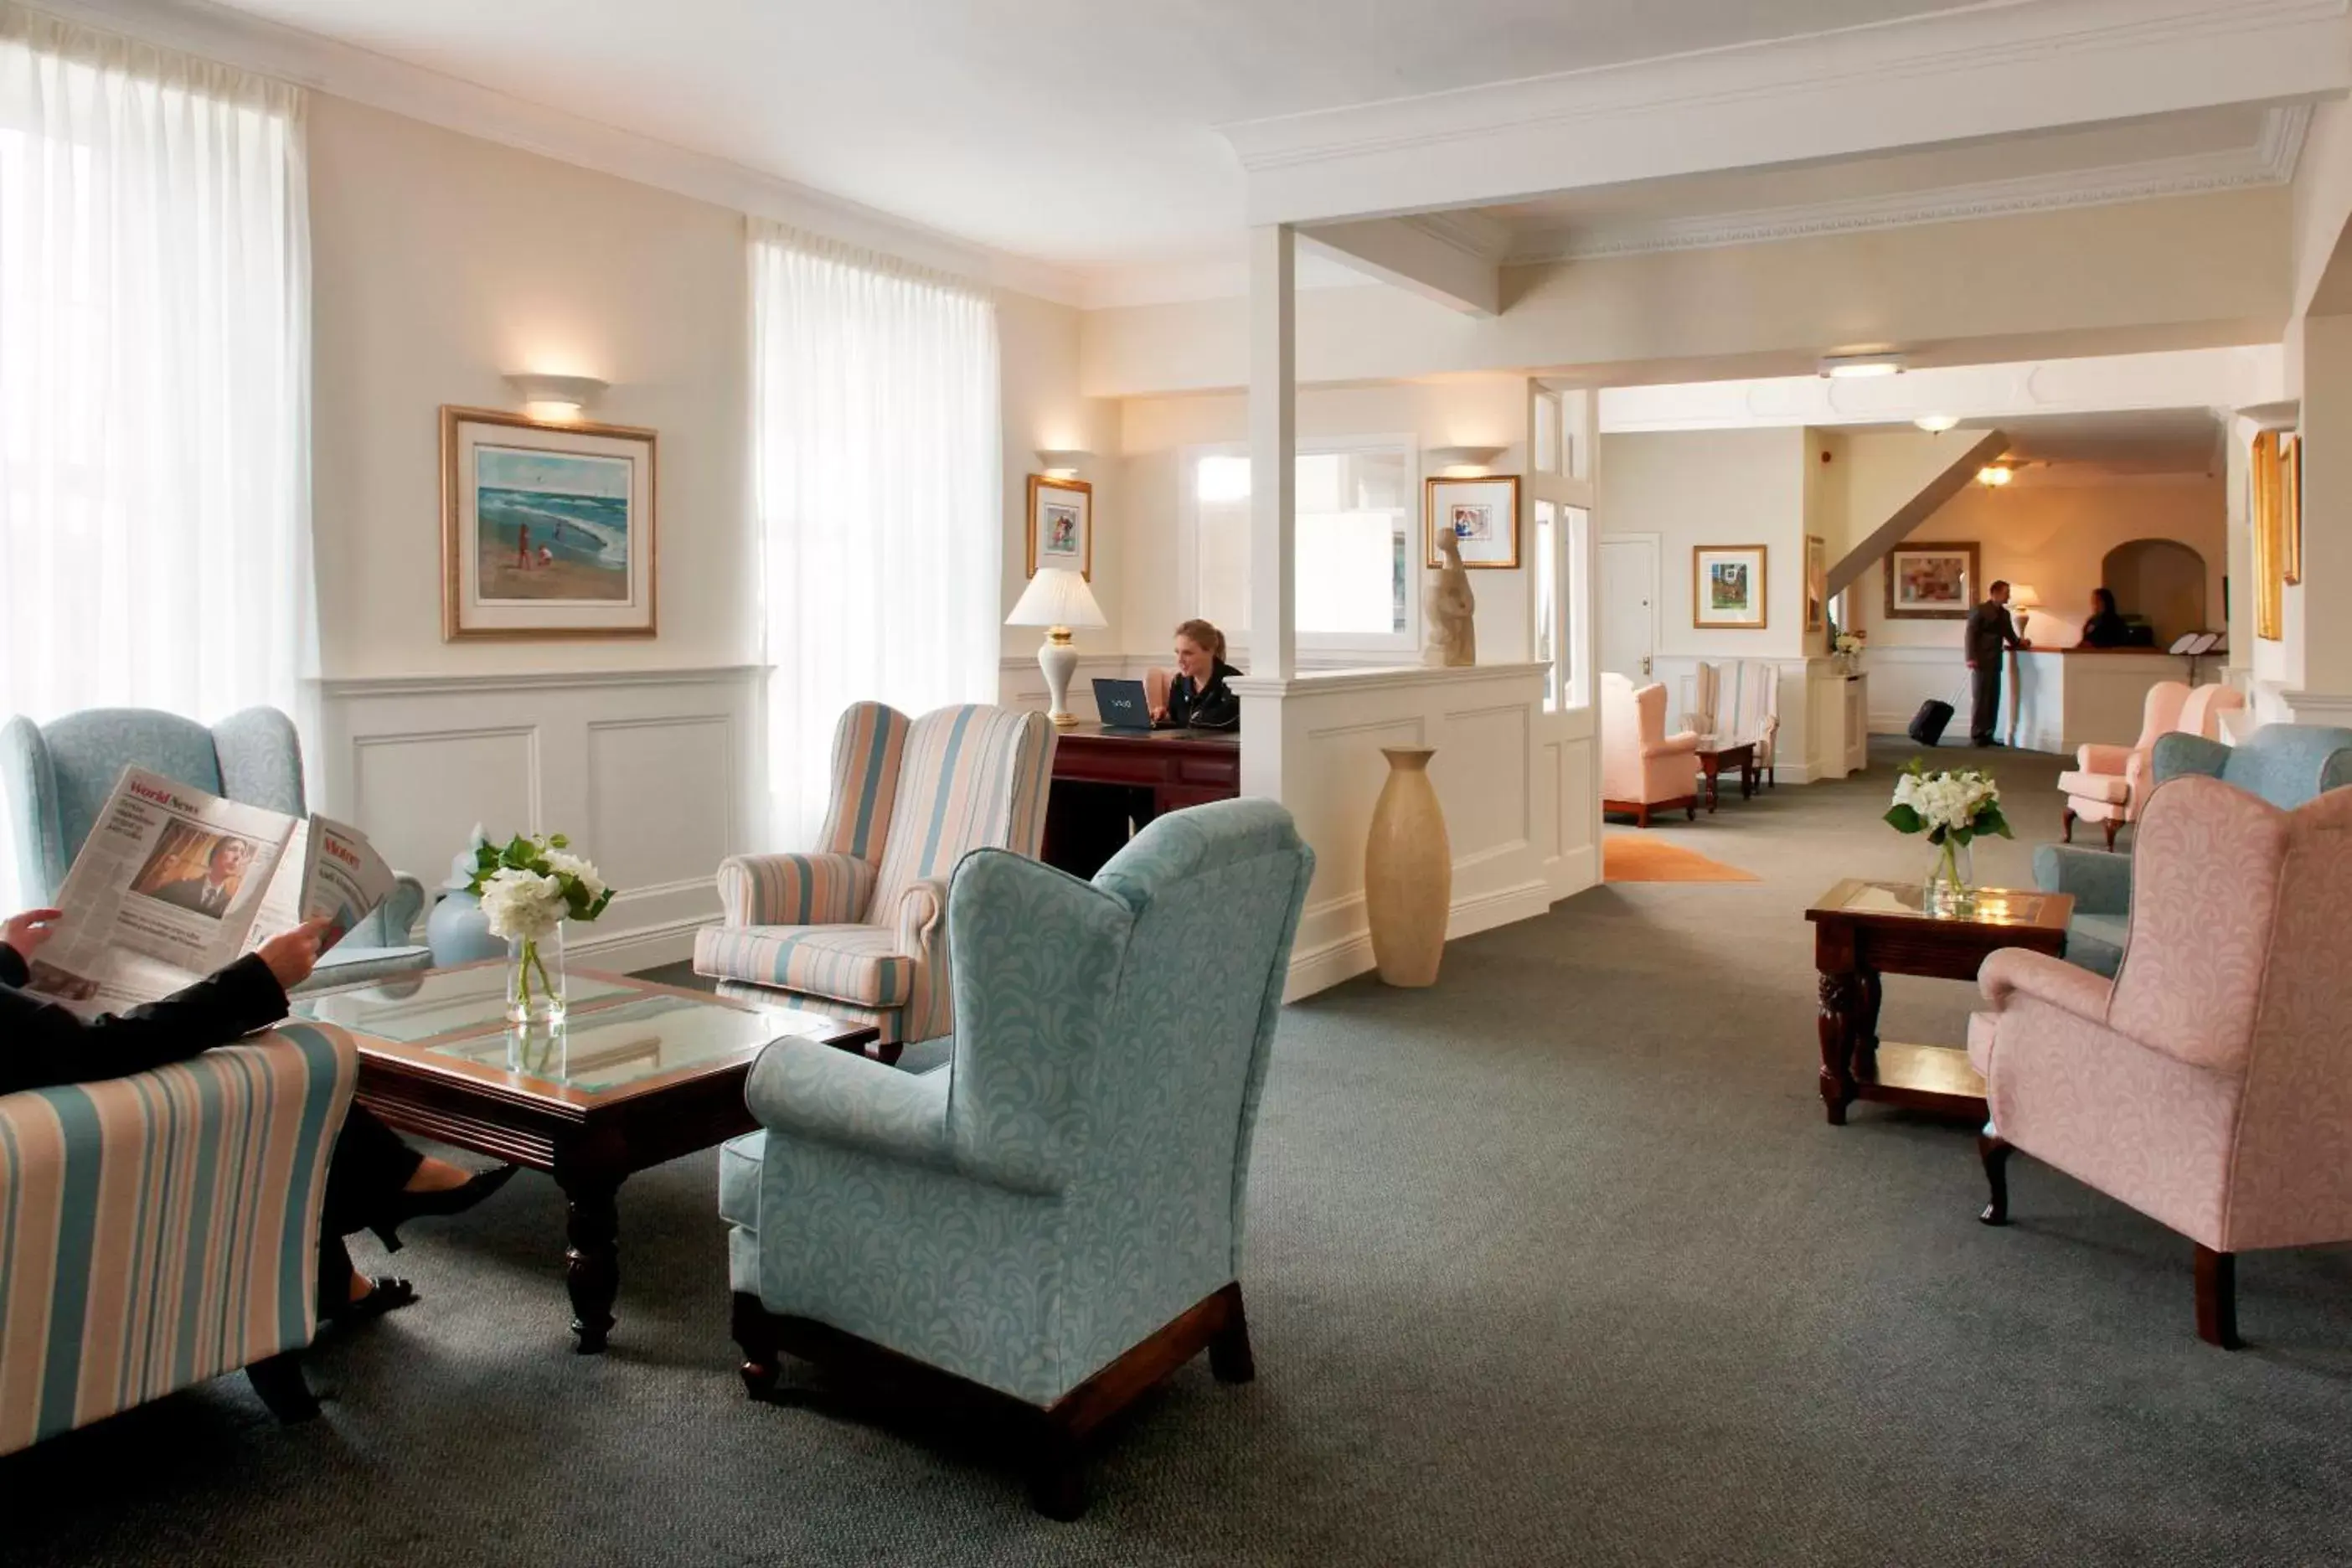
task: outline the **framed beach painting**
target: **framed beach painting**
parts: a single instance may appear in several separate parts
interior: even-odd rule
[[[1693,623],[1695,627],[1755,629],[1767,626],[1767,546],[1760,545],[1694,547],[1693,553],[1694,589]]]
[[[1444,564],[1438,547],[1441,531],[1450,531],[1455,538],[1462,564],[1468,569],[1517,569],[1519,564],[1518,519],[1520,498],[1520,478],[1514,476],[1460,478],[1432,477],[1425,480],[1424,566],[1433,570]]]
[[[1885,615],[1891,619],[1965,619],[1976,600],[1979,564],[1978,545],[1973,542],[1948,543],[1911,542],[1894,548],[1887,556]]]
[[[1091,486],[1087,481],[1031,474],[1028,478],[1028,507],[1027,575],[1034,577],[1042,566],[1076,570],[1090,582],[1092,547]]]
[[[656,432],[646,429],[583,423],[552,423],[498,411],[445,406],[442,410],[444,639],[653,637],[656,634]]]

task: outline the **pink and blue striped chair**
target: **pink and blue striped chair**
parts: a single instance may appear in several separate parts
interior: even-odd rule
[[[726,923],[698,932],[694,967],[734,998],[802,1006],[877,1026],[885,1059],[894,1059],[903,1044],[942,1037],[954,1028],[945,921],[948,878],[964,853],[994,847],[1034,858],[1040,849],[1055,737],[1045,715],[973,704],[940,709],[913,720],[880,703],[860,703],[843,713],[835,739],[833,802],[816,851],[733,858],[722,862],[717,878]]]
[[[315,1333],[318,1234],[327,1165],[357,1080],[357,1053],[349,1037],[326,1025],[294,1024],[165,1068],[122,1079],[0,1096],[0,1454],[5,1454],[242,1367],[272,1411],[289,1421],[316,1413],[295,1357]]]

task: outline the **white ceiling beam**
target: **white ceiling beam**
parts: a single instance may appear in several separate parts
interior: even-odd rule
[[[2308,100],[2352,91],[2352,22],[2346,0],[2038,0],[2033,4],[1986,4],[1875,26],[1227,126],[1223,132],[1246,171],[1248,222],[1322,223],[1529,199],[1597,184],[1832,158],[2242,103]]]
[[[1498,315],[1502,306],[1498,255],[1502,237],[1491,236],[1492,250],[1482,249],[1481,239],[1453,225],[1413,218],[1393,218],[1324,226],[1300,232],[1299,237],[1326,251],[1359,271],[1475,318]]]

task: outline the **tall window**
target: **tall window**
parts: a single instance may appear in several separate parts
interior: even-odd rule
[[[278,82],[7,6],[0,11],[0,708],[42,720],[94,705],[147,705],[209,721],[252,703],[273,703],[301,718],[312,631],[308,497],[308,247],[301,92]],[[5,836],[0,836],[0,896],[15,891]]]
[[[755,493],[762,556],[772,828],[783,844],[806,841],[825,814],[832,726],[850,702],[873,698],[914,713],[949,702],[995,700],[999,687],[999,578],[1003,526],[998,333],[993,302],[974,286],[763,222],[752,233]]]
[[[1385,437],[1301,443],[1296,458],[1296,631],[1302,647],[1374,653],[1415,647],[1419,617],[1413,587],[1412,524],[1418,504],[1417,443],[1412,437]],[[1234,642],[1247,643],[1251,465],[1245,447],[1234,445],[1191,449],[1181,468],[1197,613],[1217,624]]]

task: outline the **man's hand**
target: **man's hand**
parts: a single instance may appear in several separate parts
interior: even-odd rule
[[[54,934],[57,923],[62,917],[63,911],[53,907],[26,910],[0,923],[0,942],[13,949],[20,958],[29,962],[35,952]]]
[[[340,934],[331,919],[321,917],[306,921],[267,941],[255,950],[284,991],[290,992],[310,975],[320,953]]]

